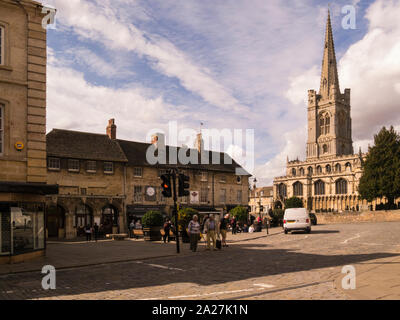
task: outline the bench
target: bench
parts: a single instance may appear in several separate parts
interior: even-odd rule
[[[175,240],[175,235],[170,229],[169,236],[170,240]],[[165,234],[165,232],[162,228],[160,231],[162,238]]]
[[[137,239],[142,238],[144,238],[144,234],[143,230],[137,229],[133,229],[133,238]]]
[[[107,233],[106,238],[111,238],[113,240],[119,241],[123,240],[128,237],[128,234],[108,234]]]

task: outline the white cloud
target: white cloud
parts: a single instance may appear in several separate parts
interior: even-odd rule
[[[186,89],[200,96],[207,102],[222,109],[238,112],[244,112],[247,108],[239,103],[233,96],[230,91],[213,78],[207,69],[197,65],[183,52],[166,39],[143,31],[138,28],[129,20],[124,21],[122,17],[114,10],[121,3],[117,1],[104,3],[100,6],[91,4],[87,1],[75,0],[52,0],[59,12],[58,17],[59,21],[69,26],[76,33],[82,37],[92,41],[97,41],[103,44],[108,48],[114,50],[126,50],[134,52],[140,56],[149,59],[153,68],[170,77],[176,77]]]
[[[304,127],[299,130],[289,131],[283,135],[283,141],[284,147],[282,151],[270,160],[263,165],[256,168],[255,173],[254,174],[259,182],[258,185],[272,185],[273,179],[278,176],[282,176],[286,175],[286,165],[287,157],[289,157],[289,160],[301,159],[305,157],[306,127]]]
[[[369,29],[363,39],[353,44],[347,51],[339,63],[339,74],[342,88],[347,87],[352,89],[352,103],[353,133],[355,141],[372,139],[373,135],[384,125],[397,125],[400,121],[400,93],[398,89],[400,85],[400,26],[398,18],[400,14],[400,0],[378,0],[368,9],[366,17],[369,21]]]

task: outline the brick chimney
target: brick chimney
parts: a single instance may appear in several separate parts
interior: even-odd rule
[[[117,126],[115,124],[115,119],[110,119],[108,123],[108,125],[106,129],[106,133],[110,139],[115,140],[116,138],[116,134]]]

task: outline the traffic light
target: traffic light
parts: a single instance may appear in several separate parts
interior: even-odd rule
[[[190,186],[189,183],[190,177],[183,174],[179,174],[179,184],[178,195],[179,197],[188,196],[190,195],[190,191],[188,190]]]
[[[163,175],[160,177],[162,180],[162,185],[161,183],[162,191],[162,195],[166,198],[171,198],[172,196],[171,179],[170,175]]]

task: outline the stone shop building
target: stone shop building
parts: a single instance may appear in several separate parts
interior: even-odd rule
[[[49,183],[59,184],[59,195],[47,196],[48,211],[47,220],[47,236],[70,239],[82,235],[84,225],[97,223],[101,228],[101,233],[127,232],[127,228],[132,219],[138,219],[150,210],[158,210],[166,216],[172,216],[173,200],[162,197],[160,175],[164,174],[168,168],[177,168],[190,177],[190,196],[179,199],[181,207],[192,207],[203,213],[208,212],[223,213],[238,205],[247,207],[249,194],[249,175],[236,176],[236,169],[240,167],[234,160],[231,164],[179,164],[151,165],[147,162],[146,153],[151,144],[117,139],[117,130],[114,120],[110,120],[105,135],[73,131],[54,129],[47,136],[47,167]],[[179,152],[180,148],[166,146],[167,160],[170,152]],[[202,146],[200,135],[197,149],[189,149],[198,154]],[[164,140],[163,135],[158,135],[154,141]],[[218,153],[222,161],[225,154]],[[212,152],[208,155],[212,157]]]
[[[58,193],[57,185],[47,185],[46,154],[46,30],[42,26],[43,15],[42,6],[39,2],[24,0],[20,1],[0,0],[0,263],[17,262],[43,255],[45,251],[45,195]]]

